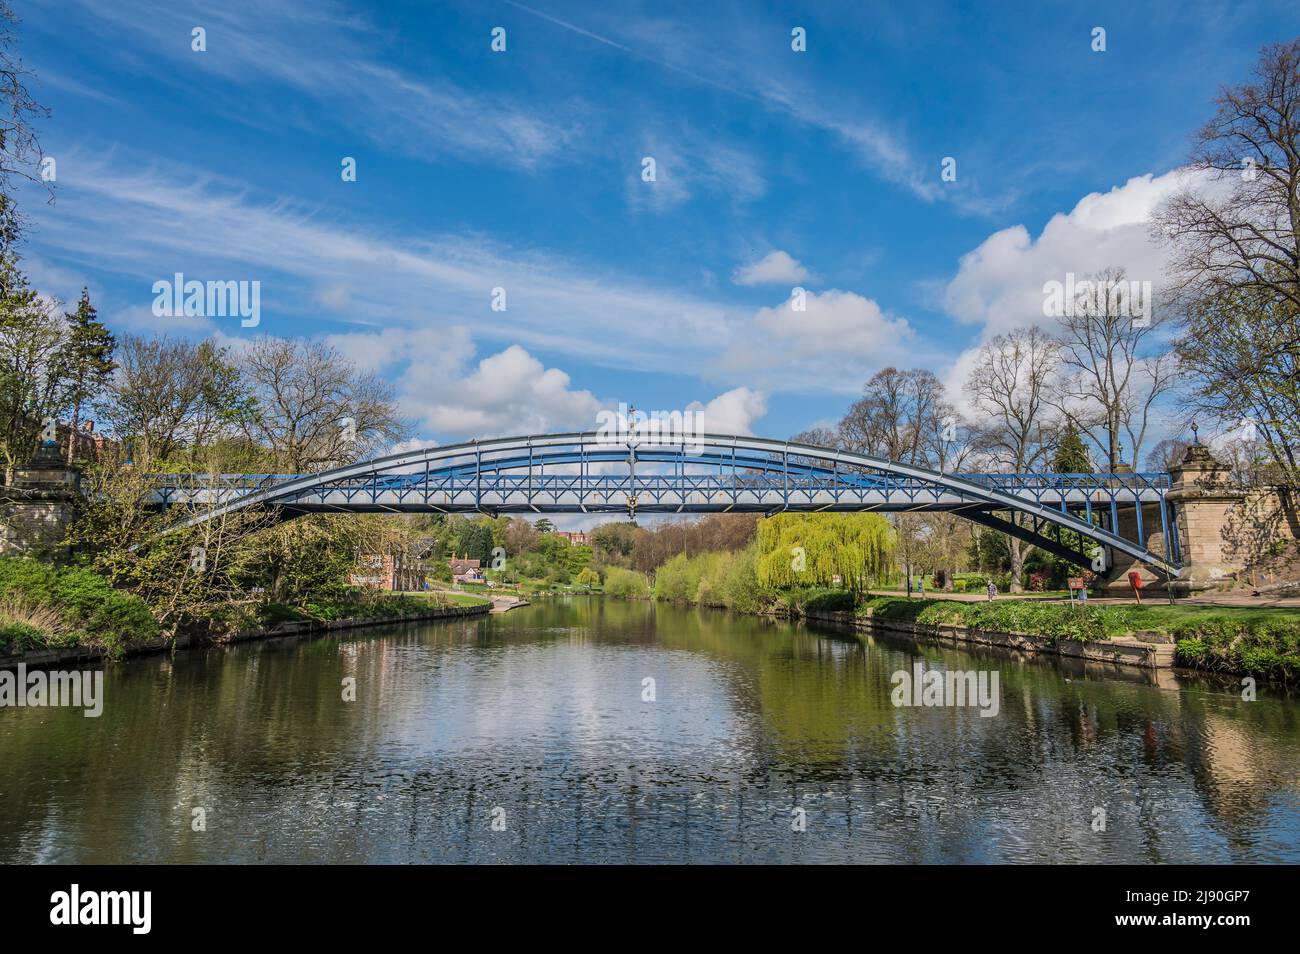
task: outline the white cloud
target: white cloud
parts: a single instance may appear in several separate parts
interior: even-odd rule
[[[35,243],[50,260],[77,261],[91,275],[115,274],[138,293],[99,303],[107,315],[130,315],[130,324],[143,329],[153,281],[181,271],[193,279],[260,280],[262,321],[255,333],[279,335],[358,328],[357,349],[377,348],[392,336],[426,336],[437,345],[428,360],[463,377],[476,346],[499,350],[518,344],[521,354],[553,353],[583,364],[698,376],[757,389],[855,392],[871,372],[889,362],[931,360],[913,352],[918,342],[906,320],[885,314],[876,302],[855,293],[836,290],[807,294],[807,311],[795,313],[787,306],[752,310],[731,302],[710,300],[672,287],[654,287],[638,278],[526,249],[516,249],[461,235],[391,234],[361,223],[339,221],[338,213],[287,200],[269,201],[227,180],[178,167],[163,171],[121,151],[100,158],[71,152],[64,201],[44,219]],[[508,309],[496,313],[489,308],[493,287],[507,289]],[[244,333],[233,320],[215,319],[213,325],[233,336]],[[546,417],[559,420],[562,408],[551,405]],[[484,418],[481,426],[497,430],[498,422]],[[96,240],[102,234],[114,234],[113,244]]]
[[[569,374],[546,366],[517,344],[469,365],[475,352],[467,331],[459,327],[450,332],[431,329],[388,329],[379,332],[330,335],[326,340],[354,361],[361,369],[378,372],[394,380],[400,409],[421,430],[463,439],[594,428],[601,403],[588,391],[571,389]]]
[[[635,210],[648,209],[660,212],[684,203],[699,193],[726,195],[739,202],[751,201],[762,196],[768,186],[753,155],[719,142],[715,134],[703,135],[689,127],[673,131],[658,129],[643,134],[640,152],[628,164],[625,195],[628,205]],[[654,181],[645,181],[646,159],[654,159]]]
[[[686,409],[698,413],[704,432],[728,435],[753,435],[753,423],[766,413],[767,401],[764,393],[745,387],[738,387],[724,393],[706,403],[694,402]]]
[[[874,370],[899,361],[925,362],[925,346],[906,319],[889,315],[875,301],[853,292],[832,289],[822,293],[805,292],[803,312],[795,310],[793,296],[779,306],[760,308],[742,331],[736,335],[722,362],[727,369],[743,374],[770,389],[790,390],[805,389],[855,393]]]
[[[961,259],[958,270],[943,295],[945,309],[961,322],[983,325],[989,334],[1028,324],[1046,324],[1051,320],[1043,315],[1044,283],[1064,280],[1068,272],[1079,278],[1111,266],[1125,266],[1130,280],[1150,281],[1159,300],[1168,252],[1151,240],[1148,230],[1153,209],[1164,199],[1193,180],[1183,170],[1175,170],[1160,176],[1146,174],[1104,193],[1092,193],[1081,199],[1069,213],[1056,213],[1035,240],[1023,224],[997,231]]]
[[[750,286],[761,284],[799,282],[808,278],[809,272],[803,265],[783,250],[774,250],[755,263],[737,269],[732,279],[735,284]]]
[[[400,408],[419,432],[434,433],[452,440],[596,429],[599,425],[598,411],[617,407],[616,401],[598,399],[590,391],[572,388],[569,374],[557,368],[549,368],[517,344],[475,362],[475,349],[467,329],[397,329],[330,335],[324,340],[352,360],[359,370],[377,373],[393,381]],[[747,387],[736,387],[706,402],[694,401],[682,410],[700,413],[704,430],[727,434],[753,434],[753,424],[767,412],[766,394]],[[392,452],[434,443],[423,439],[399,444]]]
[[[396,442],[385,452],[385,456],[400,454],[439,446],[438,441],[428,438],[420,438],[418,437]]]
[[[218,325],[206,317],[177,315],[173,316],[156,316],[150,306],[140,305],[116,310],[106,317],[111,327],[141,336],[164,335],[183,337],[207,337],[219,331]]]
[[[650,371],[687,372],[704,368],[743,316],[741,309],[526,249],[515,249],[460,235],[387,234],[363,224],[338,222],[335,214],[301,203],[260,199],[235,183],[180,167],[163,171],[121,154],[104,159],[71,152],[64,161],[73,172],[62,185],[66,198],[43,219],[36,243],[52,257],[80,262],[85,269],[122,275],[140,289],[137,300],[107,304],[109,308],[151,303],[151,282],[180,270],[197,279],[261,280],[262,323],[257,332],[286,334],[286,318],[379,327],[473,326],[477,338],[575,356],[585,362]],[[507,289],[507,311],[490,311],[492,288]],[[102,234],[114,234],[113,244],[95,240]]]
[[[996,231],[960,260],[959,269],[942,293],[943,307],[960,322],[979,326],[979,340],[951,360],[940,376],[957,410],[969,422],[979,415],[963,388],[983,343],[992,337],[1018,327],[1037,325],[1051,329],[1057,320],[1043,314],[1044,284],[1050,281],[1065,282],[1067,273],[1074,273],[1076,280],[1110,267],[1124,267],[1130,281],[1150,281],[1158,310],[1170,252],[1150,236],[1151,215],[1162,201],[1183,188],[1217,188],[1214,184],[1182,168],[1161,175],[1149,174],[1132,178],[1120,186],[1083,196],[1069,212],[1054,214],[1035,239],[1023,224]],[[1168,413],[1158,408],[1152,427],[1165,433],[1173,422]],[[1160,438],[1148,436],[1144,452]]]

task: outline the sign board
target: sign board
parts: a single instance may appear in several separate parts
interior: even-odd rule
[[[1068,580],[1068,588],[1073,591],[1076,590],[1081,590],[1085,588],[1084,579],[1080,577],[1070,577]]]

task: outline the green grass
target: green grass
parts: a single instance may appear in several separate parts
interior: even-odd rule
[[[429,602],[440,602],[448,605],[463,606],[469,606],[491,604],[492,599],[470,593],[451,591],[413,591],[394,594],[389,597],[407,601],[421,609],[426,608]]]
[[[859,603],[857,615],[934,625],[945,623],[1055,639],[1102,640],[1149,632],[1164,634],[1175,640],[1179,664],[1213,671],[1256,674],[1289,684],[1300,681],[1300,610],[1279,608],[1228,607],[1187,604],[1119,604],[1087,606],[1013,599],[973,602],[876,596]]]
[[[443,595],[450,604],[460,606],[474,606],[478,605],[491,604],[492,600],[469,593],[446,592]]]

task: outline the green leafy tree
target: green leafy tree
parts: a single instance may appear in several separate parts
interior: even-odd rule
[[[16,256],[8,250],[0,254],[0,452],[7,478],[15,467],[25,465],[34,452],[45,421],[58,415],[63,394],[63,359],[68,340],[66,324],[61,314],[51,308],[28,283],[18,264]]]
[[[1087,447],[1073,421],[1069,422],[1062,430],[1052,460],[1052,469],[1058,473],[1090,473],[1095,469]],[[1070,548],[1088,551],[1091,547],[1083,537],[1073,531],[1061,528],[1058,532],[1060,542]],[[1051,576],[1053,580],[1065,578],[1065,574],[1075,571],[1075,565],[1058,557],[1045,558],[1051,561]],[[1094,511],[1094,521],[1100,517]]]
[[[74,463],[77,443],[77,432],[83,407],[103,394],[116,366],[112,359],[115,347],[114,335],[97,319],[97,311],[91,303],[87,289],[83,287],[76,311],[66,314],[69,329],[67,343],[62,356],[62,369],[67,381],[64,401],[70,408],[70,429],[66,458],[69,464]]]
[[[589,546],[579,544],[575,544],[568,547],[566,555],[566,563],[571,572],[579,573],[592,563],[594,555],[593,548]]]
[[[610,567],[606,574],[604,588],[604,593],[609,596],[619,598],[644,598],[650,594],[644,575],[639,572],[618,567]]]
[[[252,410],[239,372],[230,359],[228,350],[207,341],[197,343],[160,336],[149,338],[123,336],[116,353],[117,366],[102,413],[115,438],[132,448],[135,465],[148,468],[210,446],[231,429],[231,425]],[[190,469],[207,469],[190,461],[186,461]]]
[[[636,543],[638,528],[635,523],[623,522],[603,524],[592,531],[591,537],[594,550],[598,559],[604,563],[622,565],[626,565]]]
[[[474,521],[467,526],[460,540],[462,555],[469,559],[477,559],[483,567],[490,566],[493,543],[492,527],[490,521]]]
[[[1062,430],[1057,442],[1052,460],[1052,471],[1059,473],[1089,473],[1093,471],[1093,464],[1087,447],[1074,423],[1069,421]]]
[[[883,581],[892,565],[895,540],[893,528],[878,514],[787,514],[766,518],[758,527],[757,577],[763,585],[777,587],[830,586],[838,575],[846,588],[855,594],[865,591],[869,585]]]

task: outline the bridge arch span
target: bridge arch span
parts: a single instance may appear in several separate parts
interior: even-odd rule
[[[734,435],[669,436],[650,433],[616,441],[594,431],[492,439],[413,450],[304,475],[159,476],[154,493],[157,505],[191,511],[170,528],[188,527],[248,508],[273,508],[287,517],[313,512],[595,513],[629,511],[633,513],[944,511],[1008,533],[1085,567],[1093,561],[1090,543],[1140,561],[1169,578],[1180,571],[1177,530],[1165,498],[1170,485],[1168,473],[1060,474],[945,473],[845,450],[795,442]],[[1159,553],[1147,547],[1143,513],[1158,521],[1164,547]],[[1124,534],[1125,524],[1136,524],[1136,533]]]

